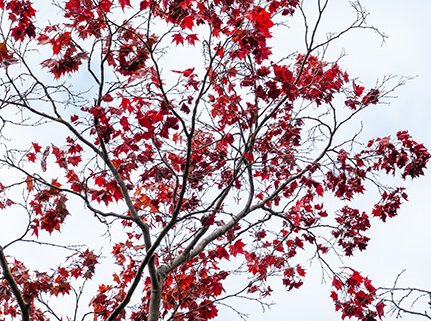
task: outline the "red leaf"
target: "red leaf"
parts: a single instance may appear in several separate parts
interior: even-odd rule
[[[230,245],[229,250],[231,254],[235,257],[239,254],[244,254],[244,249],[242,248],[246,245],[240,240],[239,240],[234,243],[235,244]]]
[[[119,0],[120,5],[123,11],[124,11],[124,10],[126,6],[130,6],[131,8],[130,0]]]
[[[296,268],[298,275],[299,275],[303,277],[306,275],[306,271],[299,265],[298,264]]]
[[[357,96],[357,97],[361,96],[365,88],[363,86],[359,86],[354,83],[356,82],[353,82],[353,87],[355,96]]]
[[[191,68],[187,69],[182,72],[184,77],[188,77],[193,74],[193,72],[195,68]]]
[[[186,41],[191,45],[195,45],[195,42],[200,40],[196,34],[191,34],[186,36]]]
[[[316,192],[319,196],[323,196],[324,192],[324,190],[321,184],[318,184],[316,188]]]
[[[256,6],[253,10],[248,16],[247,18],[252,22],[257,30],[262,33],[265,37],[269,37],[269,30],[274,24],[272,20],[271,19],[271,14],[267,12],[264,8]]]
[[[125,132],[126,131],[130,130],[130,125],[128,121],[127,117],[123,116],[120,120],[120,124],[123,128]]]
[[[222,137],[222,141],[227,144],[232,145],[234,142],[234,138],[232,134],[228,133],[226,134]]]
[[[37,153],[41,152],[41,146],[37,143],[32,143],[33,147],[35,151],[35,153]]]
[[[108,93],[104,95],[102,99],[104,102],[112,102],[114,100],[112,96]]]
[[[36,157],[35,153],[27,153],[26,158],[27,156],[27,158],[30,162],[34,162],[36,161]]]
[[[337,290],[341,290],[343,286],[343,284],[340,280],[340,279],[335,276],[334,276],[332,284]]]
[[[243,155],[246,160],[250,162],[254,162],[254,156],[252,152],[246,151]]]
[[[229,255],[225,248],[226,247],[220,246],[217,249],[216,253],[216,257],[220,259],[222,259],[223,258],[228,260],[229,259]]]
[[[353,273],[350,278],[349,278],[347,282],[348,282],[350,286],[359,286],[364,280],[364,279],[360,274],[359,272],[355,271],[353,271]]]
[[[184,44],[184,40],[183,36],[179,33],[175,33],[177,34],[172,35],[172,44],[174,41],[176,45],[183,44]]]
[[[101,10],[105,13],[109,13],[111,9],[112,3],[112,1],[110,0],[101,0],[99,4]]]
[[[194,25],[194,17],[189,15],[190,16],[185,17],[181,22],[180,25],[182,29],[188,29],[192,30],[192,29]]]
[[[187,69],[182,71],[178,70],[172,70],[173,72],[181,74],[185,77],[188,77],[192,75],[195,68],[189,68]]]
[[[131,103],[130,99],[126,98],[122,98],[121,104],[121,108],[125,111],[132,112],[134,111],[134,108],[132,104]]]
[[[376,311],[378,315],[379,318],[381,319],[384,315],[385,314],[384,311],[385,303],[382,301],[380,301],[380,302],[376,304]]]

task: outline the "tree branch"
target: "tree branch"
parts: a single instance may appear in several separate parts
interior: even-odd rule
[[[30,321],[29,314],[29,306],[27,302],[25,302],[24,297],[23,299],[22,293],[17,284],[9,268],[2,246],[0,246],[0,264],[3,270],[3,274],[9,285],[13,294],[14,294],[20,308],[22,316],[22,321]]]

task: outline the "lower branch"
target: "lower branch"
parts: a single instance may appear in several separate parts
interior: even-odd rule
[[[8,283],[17,301],[21,311],[22,317],[22,321],[30,321],[29,314],[29,307],[28,303],[26,303],[18,286],[10,270],[5,256],[3,251],[3,247],[0,246],[0,264],[2,268],[4,276]]]

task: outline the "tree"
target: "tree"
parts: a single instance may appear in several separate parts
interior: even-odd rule
[[[367,234],[372,222],[394,217],[408,194],[388,177],[415,178],[421,176],[431,154],[403,129],[392,136],[374,138],[361,145],[359,134],[348,130],[362,112],[373,109],[404,81],[388,77],[371,88],[348,75],[337,62],[325,58],[330,44],[354,29],[368,29],[384,36],[375,28],[366,24],[367,11],[357,2],[351,4],[357,16],[349,26],[318,41],[319,26],[329,1],[317,1],[317,13],[314,23],[300,1],[202,0],[143,1],[73,0],[41,5],[37,12],[28,0],[0,1],[2,11],[0,57],[2,68],[1,97],[2,147],[1,208],[8,213],[26,213],[21,235],[1,246],[0,315],[10,319],[31,320],[63,320],[64,299],[74,303],[67,320],[209,320],[218,316],[217,304],[230,297],[246,296],[264,304],[264,298],[272,293],[270,282],[276,276],[290,291],[301,286],[306,273],[300,254],[310,250],[335,288],[330,295],[341,315],[368,321],[383,317],[385,304],[370,280],[353,268],[333,268],[326,259],[332,255],[350,256],[367,248]],[[304,17],[305,51],[297,53],[278,52],[274,35],[283,35],[292,16]],[[82,229],[97,224],[104,227],[103,248],[93,244],[73,247],[65,237],[69,226],[77,216]],[[18,245],[41,246],[52,252],[56,263],[43,270],[29,267],[27,259],[13,254]],[[242,288],[234,293],[225,293],[226,282],[234,278],[245,280]],[[72,230],[74,244],[87,243],[88,235]],[[362,210],[355,205],[363,194],[374,203]],[[53,12],[52,21],[45,21],[44,12]],[[17,129],[31,139],[17,139]]]

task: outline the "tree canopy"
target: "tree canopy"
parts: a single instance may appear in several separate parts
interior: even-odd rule
[[[329,32],[323,39],[319,28],[330,1],[316,1],[312,15],[300,0],[135,0],[75,0],[35,3],[25,0],[0,0],[0,74],[0,167],[0,215],[16,215],[16,232],[9,242],[0,245],[0,320],[149,320],[211,320],[218,316],[218,306],[233,297],[246,297],[264,304],[273,282],[280,281],[288,291],[300,288],[307,273],[305,263],[310,257],[321,264],[325,278],[332,283],[333,291],[329,294],[342,318],[352,317],[362,321],[371,321],[384,317],[386,303],[371,280],[353,267],[332,266],[327,258],[349,256],[366,249],[372,224],[394,218],[408,194],[399,181],[421,177],[431,154],[404,129],[381,137],[362,137],[357,122],[364,111],[378,108],[405,79],[387,76],[371,86],[348,74],[340,58],[327,58],[332,43],[357,28],[385,37],[378,29],[366,23],[367,13],[359,2],[352,2],[353,20],[343,29]],[[286,33],[294,16],[303,19],[304,50],[290,49]],[[21,246],[43,248],[49,259],[41,269],[15,251]],[[242,286],[233,292],[226,285],[233,280]]]

